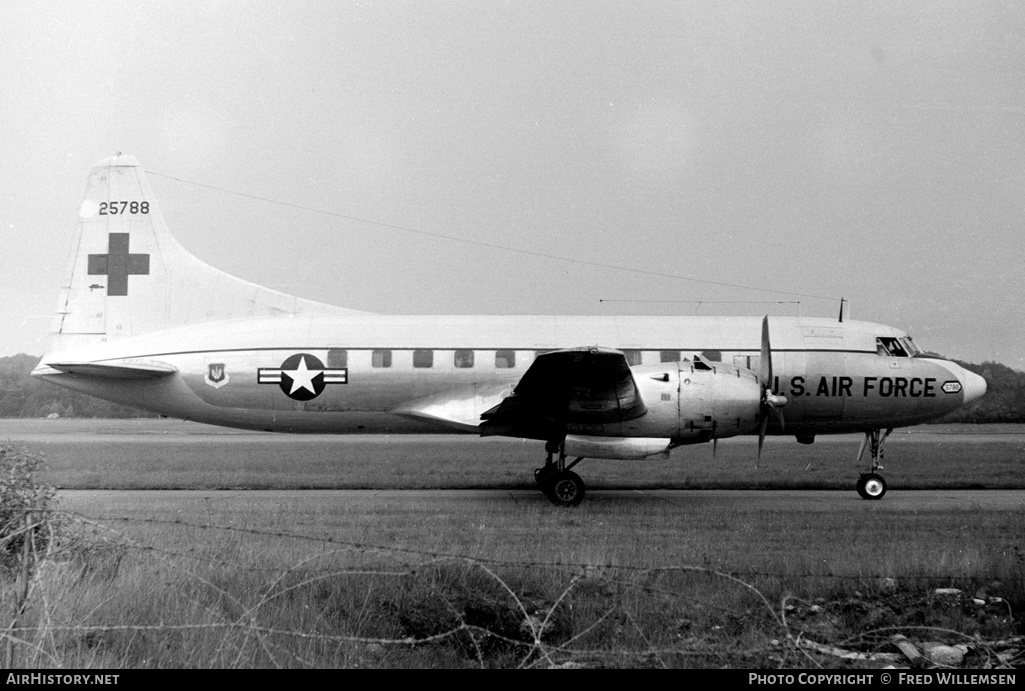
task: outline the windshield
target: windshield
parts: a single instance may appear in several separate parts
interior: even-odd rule
[[[915,345],[912,338],[908,336],[900,340],[904,346],[910,357],[915,357],[921,354],[922,350]]]
[[[918,357],[923,352],[914,343],[911,337],[907,336],[901,338],[893,337],[876,337],[877,354],[881,356],[894,357]]]

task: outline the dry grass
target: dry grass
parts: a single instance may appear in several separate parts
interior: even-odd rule
[[[703,501],[692,507],[659,501],[599,502],[569,513],[528,499],[498,503],[463,499],[455,513],[451,502],[404,502],[392,494],[350,503],[334,493],[298,492],[291,498],[261,493],[161,493],[105,492],[67,495],[61,501],[78,516],[80,535],[64,540],[70,548],[37,572],[28,616],[35,628],[21,630],[18,666],[125,667],[319,667],[342,666],[433,667],[601,666],[744,667],[839,665],[840,660],[800,648],[798,638],[869,652],[885,649],[896,630],[917,641],[971,642],[974,648],[1023,633],[1017,615],[1025,605],[1023,556],[1017,544],[1025,519],[1020,511],[923,512],[874,511],[859,526],[851,526],[851,513],[800,503],[776,511],[728,509]],[[936,586],[961,586],[969,596],[947,602],[931,595]],[[969,601],[980,587],[1003,599],[978,608]]]

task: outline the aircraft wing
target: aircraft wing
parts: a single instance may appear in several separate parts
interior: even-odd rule
[[[45,363],[46,366],[64,373],[111,379],[147,379],[171,375],[179,370],[170,364],[154,361],[128,360],[115,363],[78,362]]]
[[[483,435],[499,434],[545,438],[564,433],[566,424],[604,424],[622,422],[643,416],[647,411],[624,354],[617,350],[594,347],[585,347],[548,352],[538,356],[508,397],[481,415]]]

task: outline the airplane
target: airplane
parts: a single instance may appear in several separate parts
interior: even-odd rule
[[[534,473],[540,490],[555,506],[577,506],[585,497],[585,483],[572,469],[585,458],[636,460],[668,459],[673,448],[735,437],[757,434],[759,455],[766,435],[792,435],[804,445],[825,434],[864,433],[857,462],[869,448],[872,462],[855,484],[860,497],[877,501],[887,492],[880,470],[884,442],[893,429],[936,419],[985,394],[986,380],[952,362],[924,355],[905,331],[877,323],[807,317],[481,316],[389,316],[336,307],[270,290],[210,267],[184,249],[169,232],[146,174],[134,157],[120,154],[97,163],[90,171],[46,352],[32,374],[51,383],[164,415],[221,426],[289,433],[465,433],[523,438],[545,442],[545,462]]]

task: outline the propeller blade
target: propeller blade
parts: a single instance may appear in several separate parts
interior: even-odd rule
[[[768,421],[768,409],[763,408],[760,414],[758,440],[758,445],[757,460],[760,461],[764,442],[766,436]]]
[[[771,357],[771,348],[769,334],[768,316],[763,317],[762,327],[761,344],[759,370],[758,374],[760,382],[763,388],[771,390],[773,377]]]
[[[759,370],[757,374],[762,392],[762,396],[759,414],[758,449],[758,459],[760,460],[768,425],[770,412],[774,412],[780,420],[781,430],[784,425],[782,412],[781,408],[788,404],[786,397],[773,393],[773,385],[774,385],[769,331],[768,314],[763,318],[762,327]]]

